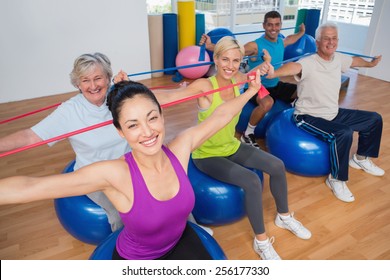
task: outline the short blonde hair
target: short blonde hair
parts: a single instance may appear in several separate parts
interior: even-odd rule
[[[213,55],[214,59],[219,57],[220,55],[226,51],[233,49],[237,49],[240,51],[242,58],[245,54],[245,50],[243,45],[239,43],[236,39],[231,36],[224,36],[226,37],[222,37],[216,44],[214,48],[214,53]]]

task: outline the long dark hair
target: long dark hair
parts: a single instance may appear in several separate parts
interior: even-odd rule
[[[110,90],[107,97],[107,105],[112,114],[114,126],[119,129],[121,128],[119,122],[119,115],[121,111],[123,104],[127,99],[131,99],[138,95],[142,95],[144,97],[149,99],[158,106],[159,112],[161,115],[162,110],[160,105],[152,91],[147,88],[146,86],[141,83],[132,81],[122,81],[113,85]]]

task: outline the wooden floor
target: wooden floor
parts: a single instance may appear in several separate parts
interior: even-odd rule
[[[375,162],[387,172],[381,179],[357,170],[350,170],[350,180],[348,184],[357,201],[349,204],[338,201],[324,183],[325,177],[304,177],[287,173],[290,209],[295,212],[295,216],[312,231],[313,237],[307,241],[301,240],[285,230],[277,228],[274,224],[275,206],[269,191],[267,176],[265,176],[264,205],[265,221],[268,234],[275,236],[274,247],[283,259],[299,260],[348,259],[358,260],[373,259],[390,259],[390,93],[390,83],[359,75],[355,72],[349,72],[350,81],[348,91],[341,91],[340,106],[377,111],[384,117],[384,127],[380,157]],[[52,200],[18,205],[0,206],[0,260],[21,259],[36,259],[40,260],[51,259],[87,259],[95,247],[76,240],[63,229],[56,217]],[[15,175],[28,175],[37,176],[60,173],[66,164],[75,157],[67,141],[63,141],[50,148],[43,146],[5,157],[0,158],[0,178]],[[213,227],[215,238],[221,246],[229,259],[259,259],[252,249],[253,234],[248,221],[246,217],[240,221],[229,225]],[[196,123],[196,105],[193,100],[186,103],[165,109],[168,140],[185,127]],[[0,104],[0,120],[4,119],[66,100],[77,93],[65,94],[12,103]],[[1,125],[0,137],[23,128],[29,127],[46,116],[48,112],[43,112],[32,116]],[[148,87],[172,83],[169,76],[143,81]],[[356,151],[356,140],[351,151]]]

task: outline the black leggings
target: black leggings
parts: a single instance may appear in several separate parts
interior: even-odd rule
[[[197,168],[206,174],[220,181],[234,185],[243,188],[245,192],[245,206],[248,217],[255,234],[260,234],[265,233],[262,200],[262,184],[260,179],[256,173],[247,168],[253,168],[269,174],[270,178],[270,189],[275,201],[278,213],[288,213],[287,187],[287,183],[284,164],[280,159],[264,151],[242,143],[236,153],[227,157],[214,157],[202,159],[194,159],[193,162]]]
[[[212,259],[210,255],[200,239],[194,230],[191,226],[187,224],[185,229],[181,237],[175,247],[170,251],[161,257],[156,260],[210,260]],[[119,255],[115,246],[112,256],[112,260],[126,260]]]

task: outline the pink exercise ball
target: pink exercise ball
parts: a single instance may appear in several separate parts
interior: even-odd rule
[[[199,61],[200,55],[201,47],[197,46],[190,46],[180,50],[176,57],[176,67],[191,65],[205,63],[210,62],[210,58],[208,54],[205,50],[202,50],[204,59],[205,60]],[[197,79],[203,77],[208,71],[210,67],[210,64],[206,64],[208,65],[195,66],[187,68],[178,69],[178,72],[184,77],[190,79]]]

